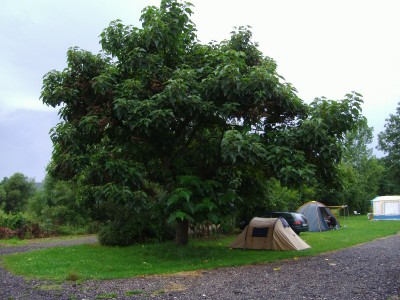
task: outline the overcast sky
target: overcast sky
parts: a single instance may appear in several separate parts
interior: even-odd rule
[[[356,91],[364,96],[363,114],[367,117],[369,125],[373,127],[375,136],[384,129],[385,119],[396,112],[397,104],[400,100],[400,41],[399,37],[400,23],[400,0],[337,0],[333,1],[315,0],[248,0],[244,1],[230,0],[193,0],[193,20],[197,28],[198,39],[203,43],[228,39],[234,26],[251,25],[254,41],[259,43],[260,49],[264,54],[273,58],[278,64],[278,72],[297,88],[299,97],[308,103],[316,97],[324,96],[334,100],[342,99],[347,92]],[[121,19],[124,23],[140,27],[139,17],[143,8],[149,5],[159,6],[159,0],[2,0],[0,14],[0,178],[20,172],[37,181],[43,180],[46,167],[50,160],[52,148],[48,130],[58,123],[57,110],[46,107],[39,99],[43,76],[52,69],[61,70],[66,66],[66,53],[68,48],[76,46],[96,53],[100,50],[99,35],[112,20]],[[383,154],[375,150],[377,157]],[[376,147],[376,139],[371,147]]]

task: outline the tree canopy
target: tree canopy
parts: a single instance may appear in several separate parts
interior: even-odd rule
[[[207,220],[216,223],[240,201],[249,201],[245,183],[258,173],[260,180],[251,183],[254,187],[262,189],[263,179],[276,178],[286,185],[299,185],[306,182],[336,183],[337,165],[341,157],[340,141],[361,119],[361,94],[350,93],[340,102],[318,97],[311,105],[306,105],[296,94],[295,88],[277,73],[277,63],[271,58],[263,55],[258,49],[258,44],[252,41],[252,34],[248,27],[238,27],[231,34],[231,39],[203,45],[196,38],[196,29],[190,18],[192,12],[190,3],[167,0],[162,0],[159,8],[151,6],[142,11],[142,28],[123,25],[119,20],[111,22],[101,35],[102,54],[94,54],[75,47],[67,51],[67,67],[62,71],[51,71],[44,76],[41,98],[44,103],[53,107],[60,106],[61,121],[51,132],[54,149],[48,172],[57,179],[77,181],[81,198],[96,218],[113,223],[116,227],[140,215],[156,220],[165,219],[170,222],[176,222],[176,242],[182,244],[187,243],[188,224]]]

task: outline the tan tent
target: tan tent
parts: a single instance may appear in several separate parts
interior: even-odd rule
[[[256,217],[251,220],[249,224],[233,242],[228,246],[231,248],[253,249],[290,250],[301,250],[311,248],[308,244],[303,241],[289,226],[285,220],[280,218],[258,218]]]

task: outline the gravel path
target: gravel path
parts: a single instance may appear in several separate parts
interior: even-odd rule
[[[31,300],[64,299],[213,299],[356,299],[371,299],[400,300],[400,234],[390,237],[379,239],[369,243],[346,249],[316,256],[265,264],[221,269],[209,271],[202,271],[171,276],[151,276],[128,279],[101,281],[87,281],[77,285],[70,283],[57,283],[50,281],[26,280],[18,276],[14,276],[0,267],[0,299],[27,299]]]
[[[84,236],[80,238],[68,239],[59,240],[50,242],[33,242],[29,244],[20,246],[10,246],[0,247],[0,255],[31,251],[45,248],[61,246],[69,246],[83,244],[90,244],[98,242],[97,237],[93,235],[88,236]],[[0,246],[4,246],[1,243]]]

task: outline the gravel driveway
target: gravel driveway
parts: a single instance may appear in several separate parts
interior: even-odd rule
[[[180,274],[172,276],[151,276],[128,279],[101,281],[87,281],[79,284],[67,283],[60,284],[52,281],[26,280],[22,277],[14,276],[0,267],[0,299],[72,299],[216,299],[364,299],[400,300],[400,236],[399,234],[354,247],[321,255],[273,263]]]

